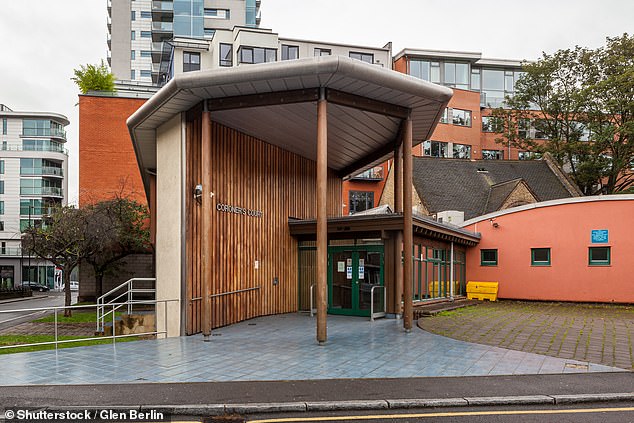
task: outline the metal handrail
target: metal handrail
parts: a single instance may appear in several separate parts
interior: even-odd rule
[[[138,301],[133,300],[134,293],[156,293],[156,289],[134,289],[132,284],[136,281],[150,281],[155,282],[157,278],[132,278],[130,279],[97,298],[97,317],[96,328],[97,332],[103,332],[105,323],[105,319],[111,312],[113,315],[113,320],[115,312],[122,306],[120,305],[106,312],[105,307],[106,305],[110,305],[118,301],[127,296],[127,302],[120,304],[127,304],[128,313],[129,315],[132,311],[133,304],[139,304]],[[125,286],[127,289],[106,303],[105,299],[115,293],[122,290]]]
[[[310,316],[312,317],[316,314],[317,310],[315,306],[314,308],[314,289],[315,285],[314,283],[310,285]]]
[[[4,310],[0,310],[0,314],[21,312],[54,311],[54,341],[39,342],[35,343],[0,346],[0,350],[5,349],[17,348],[33,346],[48,345],[55,345],[56,351],[59,344],[95,340],[112,339],[114,345],[117,338],[122,338],[140,336],[157,335],[163,335],[167,334],[167,303],[172,302],[178,302],[178,299],[170,299],[168,300],[137,300],[133,304],[154,304],[156,313],[156,305],[160,303],[164,304],[164,330],[159,331],[157,326],[157,330],[148,332],[123,335],[116,335],[115,326],[114,309],[128,304],[126,303],[110,303],[107,305],[113,307],[112,316],[113,331],[111,336],[102,336],[81,338],[66,340],[59,340],[58,321],[58,315],[60,310],[71,309],[82,309],[98,307],[96,304],[92,305],[59,306]]]
[[[385,286],[380,285],[376,285],[371,287],[370,308],[370,319],[372,322],[376,318],[381,317],[385,317],[387,305],[386,290]],[[377,288],[383,288],[383,311],[378,312],[374,312],[374,290]]]

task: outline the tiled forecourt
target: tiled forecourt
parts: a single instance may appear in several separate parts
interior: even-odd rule
[[[315,341],[315,319],[301,314],[286,314],[255,319],[214,331],[210,342],[205,343],[200,336],[122,343],[27,353],[10,354],[3,357],[0,372],[0,385],[32,384],[62,384],[152,382],[324,379],[329,378],[369,378],[494,375],[621,371],[616,368],[463,342],[428,333],[415,327],[410,334],[403,332],[400,321],[384,319],[371,322],[361,317],[328,316],[328,345],[318,346]]]

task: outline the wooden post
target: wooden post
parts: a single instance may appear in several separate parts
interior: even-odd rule
[[[323,345],[327,339],[327,256],[328,252],[327,229],[327,102],[325,96],[325,89],[321,88],[318,102],[317,119],[317,173],[316,177],[317,191],[316,195],[317,217],[317,273],[316,289],[317,315],[317,330],[316,338],[319,344]]]
[[[403,274],[403,323],[405,330],[409,332],[412,328],[413,312],[412,296],[413,260],[413,231],[412,198],[413,163],[412,156],[412,124],[411,117],[408,117],[405,122],[403,145],[403,215],[403,253],[404,257]]]
[[[212,207],[211,186],[212,182],[211,171],[211,116],[205,104],[202,114],[201,146],[202,194],[202,205],[201,216],[202,220],[201,249],[202,275],[201,274],[202,288],[202,329],[204,341],[209,341],[211,333],[211,303],[212,253],[212,244],[211,239],[212,227]]]
[[[394,312],[400,317],[402,314],[403,280],[402,259],[402,249],[403,235],[402,231],[398,231],[395,235],[394,262]],[[402,139],[394,150],[393,173],[394,177],[393,181],[394,199],[394,212],[399,213],[403,213],[402,192],[403,187],[402,162]]]

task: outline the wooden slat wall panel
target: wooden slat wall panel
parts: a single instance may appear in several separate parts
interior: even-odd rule
[[[212,122],[212,148],[214,207],[212,218],[213,260],[212,295],[255,287],[260,289],[242,293],[213,297],[211,316],[213,329],[258,316],[298,311],[298,244],[289,234],[288,217],[304,219],[315,218],[315,189],[316,163],[237,131]],[[187,196],[187,296],[188,302],[187,335],[202,331],[201,301],[197,299],[201,296],[200,230],[201,222],[200,208],[192,196]],[[199,113],[189,113],[186,129],[187,187],[193,187],[201,181],[200,163],[201,121]],[[328,191],[329,216],[341,216],[341,196],[342,182],[334,172],[329,172]],[[259,218],[217,211],[214,205],[218,203],[260,211],[264,214]],[[255,260],[259,260],[259,268],[255,269]],[[279,281],[275,286],[274,277]]]

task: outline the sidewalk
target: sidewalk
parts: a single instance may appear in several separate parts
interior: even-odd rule
[[[631,370],[634,370],[634,307],[625,305],[528,302],[502,300],[498,302],[484,302],[474,307],[469,307],[435,316],[419,319],[418,325],[427,331],[459,340],[566,359],[584,361]]]
[[[141,382],[199,382],[371,378],[545,374],[623,371],[617,368],[469,343],[434,335],[416,328],[410,334],[403,332],[400,321],[382,319],[371,323],[367,319],[343,316],[328,316],[329,339],[326,346],[318,346],[314,340],[315,319],[301,314],[285,314],[254,319],[214,331],[210,342],[203,342],[201,336],[196,336],[132,342],[7,355],[2,357],[0,385],[92,384],[96,383],[113,384]]]

